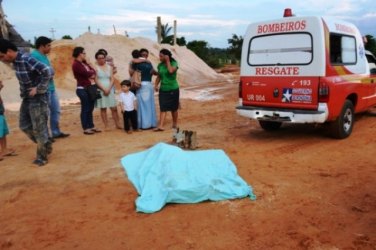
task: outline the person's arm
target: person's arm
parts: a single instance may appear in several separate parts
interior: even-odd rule
[[[129,71],[129,75],[131,78],[133,74],[135,70],[134,70],[133,66],[133,62],[131,61],[129,64],[128,73]]]
[[[168,70],[170,74],[173,74],[177,69],[177,67],[172,66],[171,62],[170,61],[170,57],[166,55],[165,58],[165,62]]]
[[[135,110],[138,110],[138,105],[137,107],[138,102],[137,104],[137,99],[134,95],[134,100],[133,101]]]
[[[157,71],[154,69],[154,66],[151,71],[151,75],[153,75],[158,76],[159,75]]]
[[[114,82],[115,80],[114,76],[115,72],[114,73],[113,68],[110,68],[110,85],[108,91],[110,93],[114,86]]]
[[[84,78],[89,78],[94,76],[95,74],[95,70],[91,67],[89,66],[91,70],[89,71],[86,70],[84,66],[80,63],[79,62],[75,62],[72,67],[73,72],[78,75],[82,76]]]
[[[112,67],[112,73],[113,75],[117,73],[117,67],[114,65],[110,66]]]
[[[150,63],[152,62],[147,59],[143,58],[135,58],[130,61],[133,63],[142,63],[145,62]]]
[[[102,84],[98,78],[98,77],[96,74],[95,81],[95,82],[98,88],[102,90],[105,96],[109,95],[105,93],[107,92],[105,91],[107,91]]]
[[[119,105],[122,113],[124,113],[124,108],[122,94],[120,94],[119,97]]]
[[[159,91],[160,77],[158,74],[157,77],[155,81],[155,91],[158,92]]]
[[[50,79],[52,79],[54,75],[54,73],[53,69],[49,66],[40,62],[34,58],[33,57],[29,57],[26,61],[26,63],[31,70],[36,72],[41,76],[40,81],[37,85],[37,86],[30,89],[29,94],[32,97],[37,94],[43,94],[47,92]]]

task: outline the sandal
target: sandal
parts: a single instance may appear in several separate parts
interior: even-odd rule
[[[86,135],[91,135],[95,134],[95,132],[91,130],[85,130],[83,133]]]
[[[101,130],[96,128],[91,128],[93,129],[89,129],[93,132],[98,133],[103,132]]]
[[[153,130],[155,132],[160,132],[165,130],[163,129],[158,127]]]
[[[17,156],[18,155],[15,151],[15,150],[10,149],[8,153],[3,154],[2,156]]]

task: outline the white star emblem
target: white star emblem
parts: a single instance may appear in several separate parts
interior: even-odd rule
[[[291,91],[290,89],[286,89],[286,92],[284,93],[283,94],[282,102],[290,102],[291,100],[291,96],[292,96],[290,92]]]

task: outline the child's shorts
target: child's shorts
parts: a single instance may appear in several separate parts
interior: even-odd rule
[[[7,123],[4,115],[0,115],[0,138],[2,138],[6,135],[9,134],[9,131]]]

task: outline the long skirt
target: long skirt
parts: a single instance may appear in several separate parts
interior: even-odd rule
[[[153,128],[157,126],[156,112],[155,107],[154,88],[152,83],[150,82],[143,81],[142,83],[141,81],[141,87],[137,90],[136,94],[138,106],[138,127],[141,129],[146,129]]]

